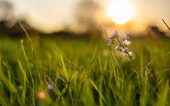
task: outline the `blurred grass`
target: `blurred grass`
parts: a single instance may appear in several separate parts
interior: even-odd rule
[[[149,38],[136,38],[132,39],[132,44],[130,48],[134,53],[135,55],[133,59],[134,64],[126,57],[117,52],[112,47],[112,52],[107,46],[107,42],[97,39],[80,39],[58,38],[53,38],[34,36],[32,36],[30,45],[30,39],[14,39],[6,38],[0,39],[0,105],[7,106],[39,106],[37,105],[46,106],[61,105],[68,106],[94,106],[98,105],[105,106],[139,106],[165,106],[170,105],[169,98],[170,100],[169,92],[170,64],[170,39],[166,38],[151,37]],[[52,84],[55,88],[51,91],[47,89],[47,84]],[[38,92],[42,92],[45,94],[45,98],[43,99],[38,96]],[[116,61],[111,57],[115,56]]]

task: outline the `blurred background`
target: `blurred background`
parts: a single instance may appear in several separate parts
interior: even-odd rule
[[[166,106],[170,106],[170,89],[170,63],[170,28],[168,29],[168,25],[170,26],[170,0],[0,0],[0,106],[87,106],[111,106],[114,104],[117,106]],[[121,34],[128,33],[131,39],[122,39],[118,40],[112,39],[108,41],[115,44],[108,46],[106,32],[109,36],[116,30]]]
[[[136,36],[142,35],[150,33],[153,33],[164,36],[168,36],[167,28],[162,21],[163,18],[169,25],[170,21],[170,0],[110,0],[49,0],[6,0],[0,0],[0,33],[6,33],[11,36],[18,36],[22,35],[23,31],[18,24],[19,21],[25,28],[28,32],[32,34],[53,35],[61,34],[65,35],[70,34],[82,36],[80,35],[102,35],[102,30],[106,30],[110,34],[113,30],[117,30],[121,33],[130,33]]]

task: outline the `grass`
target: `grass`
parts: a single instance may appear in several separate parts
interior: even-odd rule
[[[99,39],[78,39],[56,38],[45,38],[37,36],[34,36],[29,39],[27,38],[21,39],[12,39],[8,38],[0,39],[0,105],[5,106],[51,106],[56,105],[63,106],[94,106],[98,105],[103,106],[145,106],[166,106],[170,105],[170,100],[169,82],[170,74],[170,49],[168,45],[170,45],[169,39],[165,38],[156,38],[158,37],[148,38],[132,39],[132,44],[130,48],[134,53],[135,55],[133,59],[134,65],[127,57],[122,55],[111,47],[111,52],[107,45],[107,43]],[[50,90],[47,88],[48,84],[52,85],[55,89]],[[44,97],[39,94],[40,92],[44,94]]]

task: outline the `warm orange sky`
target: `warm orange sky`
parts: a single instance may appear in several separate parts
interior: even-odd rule
[[[141,24],[140,23],[144,25],[144,26],[151,23],[151,24],[155,24],[159,26],[163,29],[167,29],[166,28],[162,22],[162,17],[169,25],[170,23],[170,0],[130,0],[134,5],[136,9],[136,16],[134,18],[136,22],[137,25],[139,25],[135,27],[137,27]]]
[[[164,24],[161,19],[163,18],[167,23],[168,24],[170,25],[170,0],[122,0],[123,1],[127,1],[131,3],[134,6],[135,12],[134,16],[130,21],[123,25],[115,25],[115,27],[113,29],[123,30],[123,32],[128,32],[132,31],[134,32],[145,31],[147,26],[150,25],[156,25],[160,27],[161,29],[166,31],[167,29],[165,25]],[[112,1],[116,1],[114,0],[109,0]],[[122,1],[121,0],[117,0],[120,1]],[[126,14],[126,11],[125,12]]]
[[[16,17],[20,19],[27,20],[28,23],[35,28],[46,32],[49,32],[57,30],[62,30],[66,26],[73,30],[79,28],[81,25],[78,24],[75,17],[75,6],[76,6],[78,2],[79,2],[84,0],[8,0],[13,2],[14,3],[15,17]],[[125,29],[127,30],[136,32],[144,30],[147,25],[150,24],[154,24],[159,26],[163,29],[167,29],[166,28],[163,23],[162,24],[161,18],[165,19],[168,24],[170,24],[170,0],[124,0],[131,2],[135,9],[135,14],[133,18],[129,22],[124,25],[117,25],[118,28],[122,28],[127,27],[131,29]],[[96,19],[100,25],[103,21],[104,20],[109,17],[105,15],[107,8],[107,7],[113,0],[91,0],[99,4],[103,10],[103,11],[98,12],[101,14],[96,17]]]

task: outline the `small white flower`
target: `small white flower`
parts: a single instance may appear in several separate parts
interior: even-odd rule
[[[122,44],[126,46],[128,46],[132,43],[126,39],[124,40],[123,40]]]
[[[131,56],[133,56],[133,52],[129,51],[131,52],[128,52],[129,56],[133,57]]]
[[[117,51],[121,50],[121,48],[119,45],[115,47],[115,50],[119,50]]]
[[[52,91],[53,89],[54,91],[54,86],[50,84],[47,85],[48,90]]]

